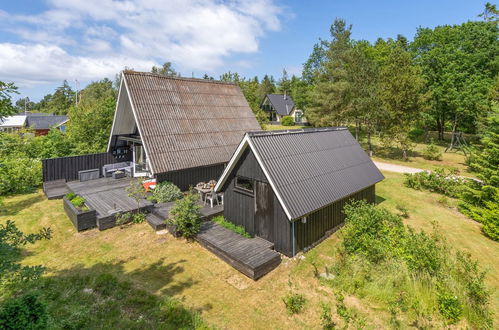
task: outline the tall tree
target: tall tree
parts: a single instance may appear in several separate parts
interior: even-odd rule
[[[392,141],[396,142],[402,151],[404,159],[407,159],[407,151],[410,150],[411,144],[409,133],[418,117],[419,112],[424,110],[425,102],[425,96],[422,92],[425,84],[420,72],[419,67],[413,65],[411,54],[395,43],[386,59],[386,63],[380,68],[379,95],[381,106],[381,116],[380,121],[382,130],[381,131],[385,142]]]
[[[330,31],[332,40],[327,43],[329,47],[326,52],[322,67],[318,72],[315,85],[311,95],[311,105],[307,112],[307,117],[312,124],[316,126],[328,126],[340,120],[342,116],[342,112],[346,111],[350,100],[349,92],[350,88],[347,79],[347,73],[346,69],[349,52],[352,46],[352,42],[350,38],[351,32],[351,25],[347,26],[346,22],[341,19],[336,19],[331,26]]]
[[[81,100],[77,106],[72,106],[69,115],[70,120],[68,125],[67,132],[69,138],[74,145],[77,153],[88,153],[105,151],[109,137],[116,105],[116,91],[113,87],[112,81],[108,79],[89,84],[86,88],[81,91]]]
[[[264,99],[267,94],[275,93],[276,89],[274,78],[271,76],[265,75],[262,80],[260,84],[257,92],[258,102],[261,103]]]
[[[287,70],[283,69],[281,78],[279,80],[277,86],[277,91],[282,94],[286,94],[285,93],[289,95],[291,91],[291,82],[288,76]]]
[[[51,113],[59,115],[63,115],[67,114],[70,108],[75,102],[75,93],[70,86],[66,79],[64,80],[62,85],[56,88],[54,94],[48,96],[46,101],[43,107],[36,109],[43,112]]]
[[[12,104],[12,94],[18,94],[17,87],[12,83],[7,83],[0,81],[0,119],[3,117],[12,115],[16,113],[16,109]]]
[[[151,70],[152,73],[154,73],[167,76],[179,76],[179,75],[174,69],[171,62],[165,62],[161,67],[153,66]]]
[[[499,46],[497,41],[499,29],[496,22],[468,22],[460,25],[448,26],[439,26],[434,29],[425,28],[418,30],[412,46],[417,62],[422,68],[426,83],[426,88],[431,94],[431,109],[430,114],[434,118],[439,135],[439,139],[443,139],[443,135],[449,121],[453,131],[460,130],[475,133],[479,119],[490,109],[490,103],[486,96],[498,71],[499,65],[498,56]]]

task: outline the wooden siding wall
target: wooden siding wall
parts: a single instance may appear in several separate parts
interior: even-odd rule
[[[191,168],[183,170],[161,173],[156,175],[158,182],[169,181],[173,183],[179,187],[183,191],[187,191],[190,186],[194,186],[200,182],[207,182],[211,180],[211,179],[218,180],[222,173],[225,167],[225,164],[216,164],[211,166]]]
[[[375,203],[375,186],[373,185],[348,197],[314,212],[308,216],[305,224],[300,220],[295,221],[296,243],[296,252],[313,246],[326,236],[329,235],[331,230],[339,228],[337,227],[344,223],[345,217],[343,213],[343,208],[348,201],[355,200],[359,200],[363,199],[370,203]]]
[[[104,153],[100,153],[66,157],[43,159],[42,164],[43,182],[65,179],[67,181],[71,181],[78,180],[78,171],[100,168],[100,171],[104,165],[118,162],[112,154],[105,152]],[[118,160],[122,162],[127,160]]]
[[[234,186],[235,176],[238,175],[264,182],[268,182],[255,157],[251,150],[247,149],[244,153],[232,172],[223,188],[224,192],[224,217],[236,225],[243,226],[250,235],[255,235],[255,224],[254,220],[255,206],[254,196],[234,191]],[[273,240],[275,250],[288,256],[292,256],[292,241],[291,224],[287,218],[285,213],[272,189],[271,193],[273,200],[273,218],[274,218],[272,231],[273,235]]]

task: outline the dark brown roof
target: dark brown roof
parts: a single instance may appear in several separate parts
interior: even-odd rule
[[[261,129],[243,94],[238,85],[230,83],[200,79],[169,77],[155,74],[126,71],[124,76],[137,118],[142,140],[148,153],[152,168],[154,173],[158,173],[228,162],[246,131]]]

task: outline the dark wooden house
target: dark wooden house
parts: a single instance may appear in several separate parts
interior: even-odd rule
[[[215,189],[219,192],[224,192],[224,215],[227,220],[244,227],[250,234],[263,238],[273,243],[276,250],[288,256],[293,256],[300,251],[308,249],[337,229],[344,221],[343,206],[352,199],[364,199],[371,203],[375,202],[375,184],[385,178],[346,128],[324,128],[289,131],[259,132],[247,132],[223,173]]]
[[[122,80],[108,148],[108,152],[119,158],[132,160],[133,176],[142,176],[155,177],[159,181],[170,181],[185,190],[199,182],[218,178],[246,131],[261,129],[238,84],[233,83],[190,78],[170,77],[156,74],[130,71],[125,71],[122,76]]]

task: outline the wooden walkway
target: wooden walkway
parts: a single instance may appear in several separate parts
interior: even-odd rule
[[[71,191],[83,197],[86,201],[97,213],[97,227],[101,230],[113,227],[115,223],[114,215],[118,213],[131,211],[139,209],[151,209],[153,205],[150,201],[142,199],[138,205],[136,200],[127,195],[126,188],[130,183],[132,179],[127,177],[122,179],[104,178],[82,182],[76,181],[65,183]]]
[[[280,264],[281,260],[280,254],[272,249],[274,244],[260,238],[246,238],[236,233],[209,221],[204,223],[201,230],[196,239],[199,243],[236,269],[245,275],[255,280],[266,274],[275,268]]]
[[[157,231],[165,229],[167,226],[164,220],[169,217],[169,212],[171,208],[174,204],[174,202],[170,202],[164,203],[155,204],[150,213],[147,217],[147,221],[152,228]],[[202,205],[200,200],[199,204],[203,206],[200,210],[201,220],[206,221],[211,219],[212,217],[223,214],[223,210],[224,210],[222,205],[216,205],[212,208],[208,205]],[[171,232],[174,228],[168,228]]]

